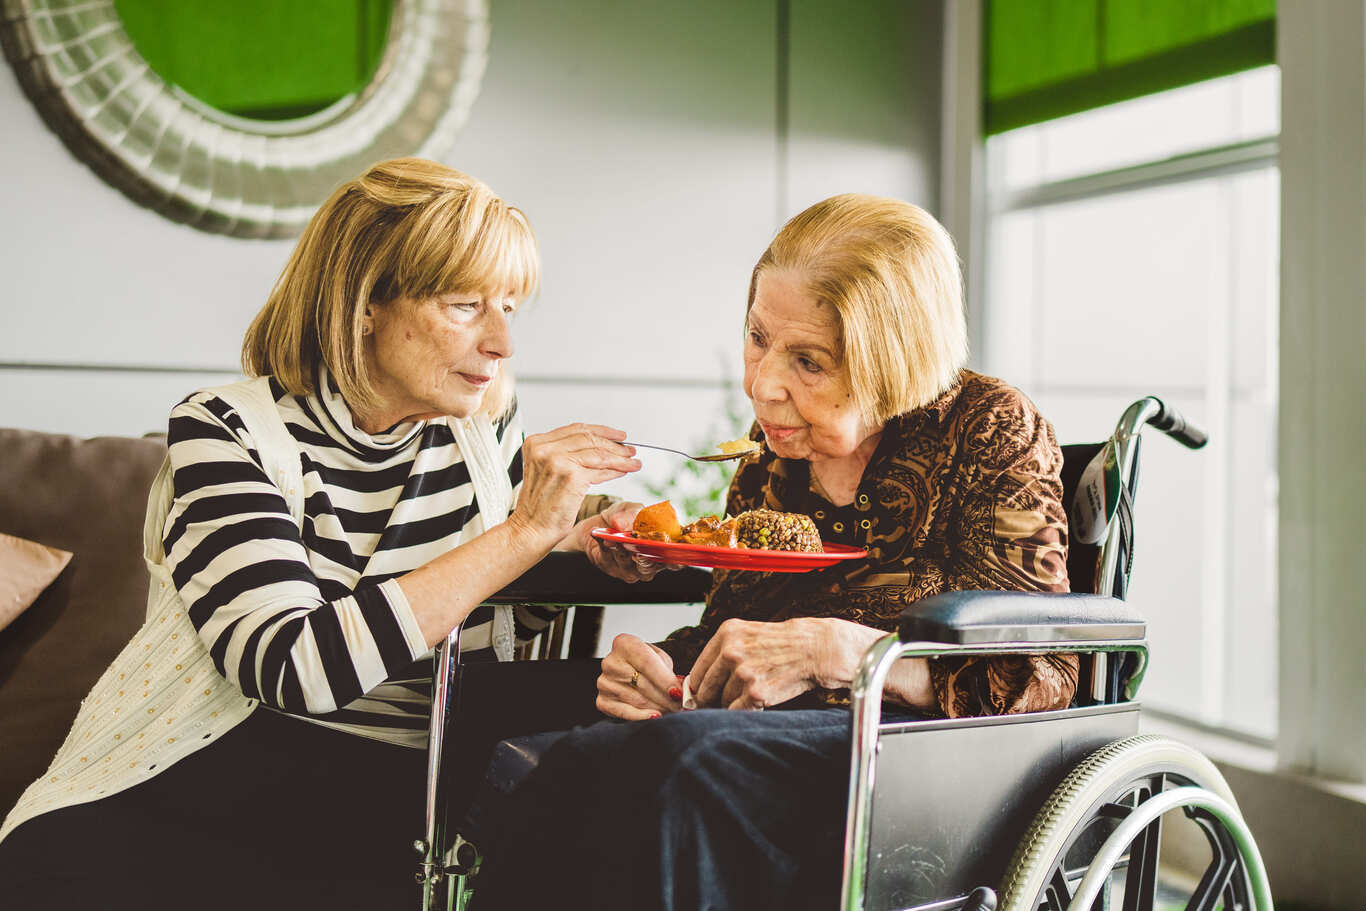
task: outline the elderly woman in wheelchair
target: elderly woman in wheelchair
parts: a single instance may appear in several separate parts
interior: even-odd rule
[[[941,591],[968,589],[1067,590],[1060,452],[1048,423],[1018,391],[999,381],[965,371],[966,336],[956,255],[945,231],[922,209],[892,200],[846,194],[817,204],[790,221],[754,267],[745,322],[744,388],[757,418],[753,434],[768,444],[763,456],[736,473],[727,503],[729,514],[762,507],[810,515],[824,540],[867,547],[870,559],[848,569],[794,576],[718,571],[702,622],[652,647],[631,636],[619,637],[604,662],[597,707],[608,715],[635,720],[678,710],[679,674],[686,672],[699,706],[739,709],[766,708],[812,692],[808,703],[831,704],[832,691],[847,690],[864,650],[890,627],[905,605]],[[899,666],[888,694],[903,705],[949,715],[996,714],[1067,705],[1075,680],[1075,659],[1052,657],[939,663],[908,661]]]
[[[811,515],[825,540],[867,548],[867,562],[803,575],[714,570],[701,622],[654,644],[620,634],[601,665],[595,706],[615,721],[501,743],[453,864],[463,904],[473,867],[475,911],[571,904],[596,908],[916,907],[929,911],[994,906],[1000,886],[1011,909],[1084,908],[1112,883],[1077,873],[1075,857],[1099,837],[1084,809],[1138,828],[1116,851],[1110,840],[1092,853],[1130,872],[1124,908],[1151,908],[1158,838],[1150,809],[1180,791],[1223,859],[1202,882],[1197,908],[1248,906],[1265,881],[1223,782],[1204,758],[1166,742],[1124,741],[1136,724],[1129,696],[1143,668],[1142,624],[1117,600],[1067,594],[1069,562],[1082,590],[1124,591],[1114,577],[1120,551],[1133,545],[1129,520],[1091,522],[1110,535],[1102,552],[1083,544],[1068,561],[1064,457],[1050,426],[1021,392],[963,368],[966,346],[958,266],[948,234],[921,209],[896,201],[847,194],[814,205],[785,225],[753,270],[745,323],[745,387],[768,451],[736,473],[726,506],[730,514],[757,507]],[[1084,450],[1125,489],[1115,508],[1128,513],[1137,430],[1151,421],[1195,446],[1202,440],[1155,400],[1144,400],[1126,415],[1114,446]],[[1006,865],[1034,810],[1085,753],[1112,740],[1120,746],[1079,769],[1081,797],[1064,788],[1027,835],[1028,850]],[[874,783],[878,753],[898,761]]]

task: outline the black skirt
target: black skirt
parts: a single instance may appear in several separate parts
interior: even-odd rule
[[[46,813],[22,823],[0,845],[0,904],[13,909],[173,909],[270,911],[289,908],[382,909],[420,906],[420,889],[414,881],[419,859],[410,846],[422,836],[426,751],[363,739],[260,708],[216,743],[180,761],[154,778],[107,798]]]
[[[214,911],[316,908],[375,911],[420,907],[419,858],[411,845],[425,834],[426,751],[402,747],[332,730],[261,707],[212,745],[180,761],[153,778],[108,798],[50,812],[24,822],[0,843],[0,909],[127,909]],[[456,716],[448,732],[442,774],[449,812],[458,819],[480,784],[494,743],[508,737],[587,724],[601,718],[594,706],[599,661],[581,659],[543,662],[476,662],[460,667]]]

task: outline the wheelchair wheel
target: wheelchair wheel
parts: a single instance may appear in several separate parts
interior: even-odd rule
[[[1203,832],[1212,859],[1196,884],[1177,906],[1193,911],[1273,911],[1262,861],[1226,783],[1212,763],[1196,750],[1167,738],[1144,735],[1114,742],[1092,754],[1066,778],[1039,813],[1017,849],[1002,888],[1002,911],[1093,911],[1152,911],[1158,904],[1158,858],[1164,814],[1179,809]]]

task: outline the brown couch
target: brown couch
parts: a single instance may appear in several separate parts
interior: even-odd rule
[[[162,439],[107,437],[87,439],[24,430],[0,429],[0,532],[60,548],[74,555],[69,565],[32,605],[0,633],[0,818],[8,812],[26,785],[42,773],[60,745],[86,692],[142,623],[148,580],[141,554],[141,535],[147,492],[166,451]]]

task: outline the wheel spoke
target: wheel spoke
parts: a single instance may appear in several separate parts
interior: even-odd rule
[[[1065,911],[1073,897],[1064,869],[1059,865],[1052,875],[1046,890],[1049,911]]]
[[[1208,868],[1188,901],[1186,911],[1214,911],[1222,898],[1234,870],[1234,865],[1225,861],[1215,861]],[[1226,907],[1224,911],[1233,911],[1233,907]]]
[[[1239,874],[1232,877],[1224,892],[1224,902],[1222,911],[1247,911],[1251,906],[1250,900],[1246,897],[1245,878],[1241,873],[1241,861],[1239,861],[1235,873]]]
[[[1154,819],[1134,840],[1129,847],[1130,858],[1124,893],[1123,911],[1151,911],[1155,904],[1161,837],[1161,818]],[[1148,780],[1148,787],[1138,789],[1137,801],[1140,805],[1155,794],[1160,794],[1165,788],[1165,775],[1159,773]]]
[[[1103,804],[1097,811],[1098,815],[1102,817],[1118,820],[1122,820],[1128,817],[1133,811],[1133,807],[1125,804],[1114,802]]]
[[[1213,857],[1187,904],[1187,911],[1213,911],[1227,892],[1234,888],[1234,873],[1239,870],[1240,860],[1223,827],[1209,812],[1198,809],[1187,809],[1186,813],[1204,832]],[[1234,911],[1243,904],[1236,901],[1225,901],[1224,911]]]
[[[1135,838],[1130,847],[1130,860],[1127,872],[1124,894],[1123,911],[1149,911],[1154,907],[1161,837],[1161,819],[1157,818]]]

